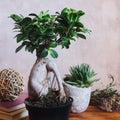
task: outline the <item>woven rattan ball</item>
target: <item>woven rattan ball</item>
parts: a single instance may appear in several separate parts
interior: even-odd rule
[[[17,98],[21,93],[22,91],[23,93],[24,87],[24,83],[23,79],[18,72],[14,70],[9,68],[10,69],[5,69],[0,72],[0,101],[12,101],[16,99],[17,99]]]

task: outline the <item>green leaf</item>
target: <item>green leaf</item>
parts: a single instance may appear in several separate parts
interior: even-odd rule
[[[82,34],[78,34],[79,37],[83,39],[86,39],[86,36]]]
[[[28,15],[31,16],[37,17],[39,16],[34,13],[32,13]]]
[[[71,37],[70,36],[70,40],[76,41],[76,39]]]
[[[22,21],[18,22],[20,23],[18,24],[22,26],[25,27],[31,23],[32,21],[33,20],[29,17],[25,17]]]
[[[58,53],[54,50],[53,49],[49,49],[49,53],[53,58],[57,58],[58,57]]]
[[[35,49],[34,46],[30,45],[28,48],[28,50],[29,52],[33,53]]]
[[[89,35],[92,31],[88,29],[83,27],[82,29],[81,27],[81,31],[85,33],[89,33]]]
[[[74,31],[71,33],[73,37],[74,35],[77,39],[78,37],[78,36],[77,32]]]
[[[76,22],[75,25],[77,28],[83,28],[84,27],[83,22],[82,24],[79,20],[79,22]]]
[[[11,14],[10,17],[11,18],[16,22],[20,22],[21,21],[23,17],[21,15]]]
[[[69,9],[68,8],[64,8],[61,12],[63,14],[64,13],[68,13],[69,11]]]
[[[41,56],[44,57],[46,57],[48,54],[48,49],[46,48],[45,47],[41,53]]]
[[[52,42],[49,44],[50,45],[48,46],[53,48],[57,47],[57,42]]]
[[[81,10],[79,10],[78,13],[81,17],[82,16],[86,13]]]
[[[98,80],[96,79],[92,79],[94,73],[94,77],[96,74],[93,70],[92,71],[89,65],[87,64],[80,64],[82,65],[78,65],[71,67],[70,68],[70,74],[67,74],[64,79],[65,83],[67,80],[67,83],[73,85],[81,87],[88,87],[92,85],[94,85],[92,84]]]
[[[64,81],[67,83],[71,85],[77,86],[80,85],[76,82],[68,81]]]
[[[24,36],[23,38],[23,34],[18,34],[15,36],[17,39],[17,43],[18,43],[23,40]]]
[[[18,52],[25,46],[23,44],[21,45],[18,47],[17,47],[15,52],[17,53]]]
[[[70,40],[69,39],[64,37],[61,42],[62,48],[66,47],[68,49],[70,44]]]
[[[39,18],[46,17],[50,18],[48,17],[51,17],[49,15],[49,11],[48,10],[46,11],[41,11],[39,14]]]

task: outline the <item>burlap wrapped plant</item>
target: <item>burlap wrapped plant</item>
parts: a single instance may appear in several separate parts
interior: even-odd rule
[[[22,91],[23,93],[24,87],[24,83],[23,79],[18,72],[14,70],[9,68],[10,69],[5,69],[0,72],[0,101],[12,101],[16,99],[21,93]]]

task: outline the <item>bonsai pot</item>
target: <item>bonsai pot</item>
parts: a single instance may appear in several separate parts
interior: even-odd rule
[[[75,113],[84,112],[87,108],[89,104],[91,95],[91,87],[85,88],[78,87],[65,83],[64,84],[65,88],[67,91],[70,97],[71,96],[73,98],[73,102],[71,107],[71,111]]]
[[[66,103],[62,104],[58,106],[52,107],[42,107],[33,105],[29,103],[29,98],[26,98],[25,101],[26,108],[28,111],[29,116],[29,120],[68,120],[68,116],[70,111],[73,100],[71,97],[70,100]]]

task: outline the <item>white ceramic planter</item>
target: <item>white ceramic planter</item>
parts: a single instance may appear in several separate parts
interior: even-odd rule
[[[71,106],[71,111],[75,113],[82,112],[84,112],[87,108],[89,104],[91,95],[91,87],[87,88],[82,88],[74,86],[64,83],[64,86],[67,91],[67,92],[73,99],[72,108]]]

